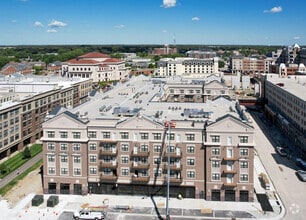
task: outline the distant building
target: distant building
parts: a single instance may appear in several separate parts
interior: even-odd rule
[[[31,74],[35,72],[32,67],[34,66],[29,63],[25,62],[21,63],[13,62],[9,62],[9,63],[2,67],[1,72],[4,75],[10,75],[15,73],[26,74]]]
[[[190,50],[192,51],[187,51],[186,53],[187,57],[195,58],[200,59],[208,59],[213,58],[217,56],[216,54],[217,53],[213,51],[197,50]]]
[[[152,52],[153,55],[164,55],[177,54],[178,52],[177,48],[175,47],[171,47],[167,44],[162,48],[154,48]]]
[[[16,78],[12,77],[7,77],[2,81],[0,81],[0,101],[0,159],[4,158],[17,151],[20,150],[29,143],[33,143],[42,136],[42,128],[41,126],[49,112],[54,108],[60,106],[64,106],[68,108],[73,108],[87,101],[89,93],[91,92],[92,86],[92,79],[73,79],[65,80],[60,77],[46,77],[28,76],[26,77],[20,77]]]
[[[256,74],[269,73],[271,64],[274,62],[273,59],[269,58],[264,58],[248,57],[244,57],[240,55],[238,56],[232,56],[230,59],[230,65],[233,73],[235,73],[239,72],[243,74]]]
[[[63,63],[62,64],[62,76],[69,78],[92,78],[93,82],[114,81],[119,81],[128,79],[130,69],[125,66],[125,61],[114,58],[110,58],[109,55],[96,52],[91,52],[78,57],[74,59],[69,60]]]

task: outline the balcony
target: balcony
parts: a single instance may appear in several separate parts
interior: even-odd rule
[[[181,151],[179,152],[171,152],[167,153],[169,152],[164,152],[164,157],[166,157],[167,159],[168,155],[169,154],[170,154],[170,158],[181,158],[182,156],[182,152]]]
[[[117,150],[116,148],[112,149],[102,149],[104,148],[100,149],[99,154],[101,156],[117,156]]]
[[[118,176],[114,175],[105,175],[101,174],[100,177],[100,182],[116,182],[118,178]]]
[[[237,185],[237,183],[223,183],[224,187],[236,187]]]
[[[182,178],[180,177],[175,176],[171,177],[170,175],[170,183],[178,183],[178,184],[182,183]],[[164,180],[166,184],[167,181],[167,175],[165,175]]]
[[[131,153],[131,157],[149,157],[150,153],[149,151],[134,151],[134,149]]]
[[[226,174],[235,174],[238,172],[235,170],[224,170],[223,173]]]
[[[149,182],[150,178],[149,176],[137,176],[133,175],[132,178],[132,182],[135,183],[145,183]]]
[[[132,169],[149,169],[150,168],[150,164],[149,163],[145,163],[133,162],[132,165]]]
[[[108,162],[103,162],[101,161],[99,165],[99,167],[100,169],[105,168],[117,168],[118,164],[116,161]]]
[[[182,164],[170,164],[170,170],[177,171],[181,171],[182,169]],[[168,164],[164,164],[163,171],[164,169],[164,173],[166,173],[168,168]]]
[[[225,161],[234,161],[238,159],[238,158],[231,156],[227,156],[222,159]]]

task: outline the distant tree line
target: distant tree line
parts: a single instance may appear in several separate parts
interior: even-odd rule
[[[223,58],[229,57],[234,50],[239,50],[242,55],[249,56],[252,54],[265,55],[270,52],[283,47],[279,46],[249,46],[245,45],[241,46],[237,45],[224,45],[218,46],[204,45],[176,45],[178,50],[178,54],[155,56],[150,53],[155,48],[162,47],[165,45],[40,45],[38,46],[22,46],[0,47],[0,69],[9,62],[12,61],[20,62],[24,60],[27,61],[41,61],[47,64],[57,61],[66,61],[75,58],[80,55],[93,51],[108,54],[112,57],[118,58],[122,58],[121,53],[135,53],[139,56],[152,58],[155,62],[164,57],[170,57],[174,58],[180,56],[185,56],[185,53],[190,50],[202,50],[202,49],[215,51],[224,50]]]

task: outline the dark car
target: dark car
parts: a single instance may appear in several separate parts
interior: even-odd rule
[[[298,170],[296,173],[296,174],[299,178],[301,181],[306,182],[306,171],[302,170]]]
[[[286,157],[287,155],[287,153],[285,149],[281,147],[276,147],[276,150],[279,155],[283,157]]]

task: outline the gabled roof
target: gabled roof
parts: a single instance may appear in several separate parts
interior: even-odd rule
[[[100,62],[93,60],[88,60],[76,59],[73,59],[66,61],[67,63],[74,64],[96,64],[100,63]]]
[[[245,126],[252,128],[254,127],[249,124],[242,121],[238,118],[230,114],[226,114],[216,119],[216,121],[208,125],[209,126],[210,126],[219,122],[227,118],[230,118],[237,122],[237,123],[242,124]]]
[[[109,55],[98,52],[92,52],[85,54],[78,57],[78,58],[82,59],[95,58],[107,58],[111,57]]]

